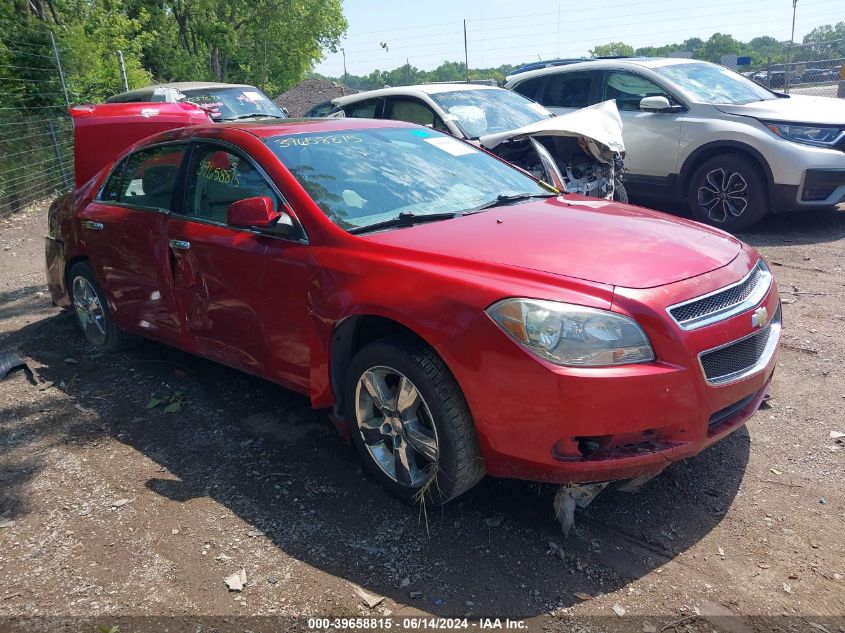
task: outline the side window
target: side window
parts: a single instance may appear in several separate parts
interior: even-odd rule
[[[641,99],[650,96],[665,96],[672,102],[672,97],[661,88],[649,80],[636,74],[627,72],[608,72],[604,88],[604,100],[615,99],[619,111],[638,111]]]
[[[393,98],[388,101],[386,114],[383,118],[408,122],[423,125],[432,126],[438,130],[447,131],[447,129],[443,122],[428,105],[417,99],[409,98]]]
[[[541,102],[548,107],[582,108],[589,105],[593,73],[587,72],[572,72],[550,75]]]
[[[545,76],[541,76],[531,79],[529,79],[518,84],[513,88],[514,91],[528,98],[539,101],[541,96],[539,93],[545,80]]]
[[[101,195],[101,200],[119,202],[138,206],[170,210],[171,201],[176,184],[179,168],[185,153],[186,145],[157,147],[137,152],[124,160],[124,164],[116,170],[107,183]]]
[[[221,223],[226,223],[228,209],[231,204],[242,199],[263,196],[270,197],[274,202],[274,209],[281,209],[281,203],[277,195],[261,173],[247,160],[238,155],[211,144],[197,144],[193,153],[188,172],[184,213],[190,216]]]
[[[379,98],[352,104],[343,108],[346,116],[354,118],[375,118],[377,107],[379,103]]]
[[[118,202],[121,189],[121,181],[126,164],[126,160],[123,160],[119,166],[115,168],[102,190],[99,199],[101,201],[109,201]]]

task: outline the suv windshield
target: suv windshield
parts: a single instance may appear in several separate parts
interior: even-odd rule
[[[233,87],[231,88],[216,88],[190,89],[180,90],[188,102],[210,109],[212,118],[216,120],[231,120],[267,116],[277,118],[285,118],[284,112],[273,103],[269,98],[256,88],[250,87]]]
[[[671,65],[653,68],[655,72],[672,82],[699,101],[712,104],[744,104],[778,98],[775,94],[751,80],[725,68],[711,63],[700,62]]]
[[[429,95],[446,113],[446,118],[455,122],[467,138],[476,138],[488,134],[516,129],[554,115],[544,107],[517,93],[502,89],[491,89],[487,90],[460,90]]]
[[[497,201],[500,196],[549,196],[549,191],[533,179],[469,144],[434,130],[417,128],[376,128],[333,132],[292,134],[269,137],[265,142],[331,220],[344,229],[353,230],[398,218],[400,214],[416,217],[438,214],[460,214]]]

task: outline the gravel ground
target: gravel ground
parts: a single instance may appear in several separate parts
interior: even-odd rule
[[[785,337],[769,403],[743,428],[697,457],[673,466],[635,495],[609,489],[578,515],[576,533],[564,540],[552,516],[552,489],[530,483],[489,479],[453,503],[425,514],[395,502],[368,479],[323,412],[311,410],[306,399],[266,382],[152,342],[120,354],[102,355],[85,345],[70,316],[50,306],[43,279],[44,207],[0,220],[0,351],[13,349],[28,362],[32,376],[18,370],[0,384],[0,630],[93,629],[85,618],[126,631],[139,629],[137,617],[171,617],[145,629],[202,630],[200,616],[221,616],[205,624],[242,630],[308,630],[308,616],[465,616],[476,629],[479,617],[517,618],[530,630],[760,630],[845,631],[845,489],[845,449],[831,438],[831,431],[845,432],[845,335],[845,211],[770,219],[744,238],[766,256],[783,290]],[[243,590],[230,592],[223,580],[245,570]],[[245,624],[247,615],[274,617]],[[179,412],[166,412],[172,402],[182,403]]]
[[[359,92],[334,82],[313,78],[304,80],[287,91],[277,96],[273,101],[280,107],[287,107],[290,117],[300,117],[311,108],[319,103],[331,100],[338,97]]]

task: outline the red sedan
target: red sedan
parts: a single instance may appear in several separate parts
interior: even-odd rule
[[[47,251],[49,286],[55,304],[73,310],[90,345],[117,350],[140,336],[156,340],[245,371],[308,395],[315,408],[330,408],[347,431],[367,470],[396,496],[445,501],[469,489],[486,474],[568,484],[648,477],[673,461],[692,456],[738,428],[756,411],[771,381],[781,329],[780,297],[771,274],[757,251],[719,230],[642,208],[559,193],[486,152],[438,131],[393,121],[350,119],[193,125],[158,133],[109,156],[109,145],[136,128],[98,107],[76,112],[78,189],[52,206]]]

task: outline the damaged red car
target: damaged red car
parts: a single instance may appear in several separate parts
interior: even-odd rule
[[[114,351],[143,336],[242,370],[307,395],[315,408],[329,408],[343,425],[368,472],[399,498],[446,501],[473,487],[485,474],[572,485],[651,477],[672,462],[694,455],[743,425],[761,404],[772,378],[781,329],[780,300],[772,274],[756,250],[722,231],[639,207],[559,192],[483,150],[436,130],[395,121],[340,119],[211,124],[186,104],[119,104],[72,109],[77,137],[77,190],[52,204],[46,254],[49,286],[54,303],[73,311],[90,345]]]

